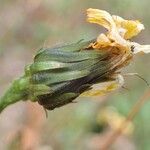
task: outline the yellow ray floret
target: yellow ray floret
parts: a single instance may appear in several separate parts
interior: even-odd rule
[[[123,75],[122,77],[119,73],[117,76],[115,76],[114,80],[100,83],[99,84],[95,84],[91,87],[92,89],[88,91],[82,93],[81,96],[87,97],[94,96],[103,96],[111,92],[112,91],[113,91],[120,88],[122,85],[123,87],[124,81]]]
[[[121,36],[125,38],[123,39],[130,39],[135,36],[139,34],[143,29],[144,31],[144,25],[142,24],[137,20],[133,21],[134,20],[126,20],[118,16],[112,16],[115,23],[118,29],[118,32],[120,29],[120,33],[121,35],[121,30],[124,31],[124,34]]]
[[[118,16],[113,15],[113,16],[111,15],[107,12],[103,10],[89,8],[87,11],[87,21],[91,23],[95,23],[100,25],[107,29],[109,31],[105,34],[103,34],[103,33],[98,36],[96,43],[95,42],[92,46],[93,48],[97,48],[99,49],[107,47],[107,48],[114,47],[112,48],[116,47],[121,50],[119,51],[124,51],[128,52],[131,51],[131,46],[134,46],[135,48],[134,54],[139,52],[142,51],[145,53],[149,53],[150,51],[150,45],[146,45],[146,47],[142,45],[139,46],[137,43],[131,42],[128,40],[130,39],[135,36],[136,36],[144,29],[144,25],[137,20],[126,20]],[[137,45],[137,49],[136,47]]]

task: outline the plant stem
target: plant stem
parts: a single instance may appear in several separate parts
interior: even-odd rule
[[[15,103],[21,100],[26,100],[28,95],[27,92],[28,85],[29,81],[28,78],[22,77],[18,79],[13,82],[11,86],[6,92],[0,99],[0,113],[8,106],[11,104]]]

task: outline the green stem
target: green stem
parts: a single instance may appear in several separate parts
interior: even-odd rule
[[[8,106],[21,100],[26,100],[28,96],[27,90],[29,81],[28,78],[22,77],[18,79],[13,82],[11,86],[6,92],[0,99],[0,113]]]

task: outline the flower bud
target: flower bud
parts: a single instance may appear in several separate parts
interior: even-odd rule
[[[30,80],[29,92],[29,96],[33,101],[37,101],[45,108],[50,110],[61,106],[71,102],[82,93],[90,89],[93,84],[101,82],[107,80],[108,76],[112,64],[109,60],[108,52],[106,52],[90,48],[89,45],[92,41],[86,42],[79,42],[74,44],[51,48],[40,50],[37,54],[34,59],[34,63],[28,66],[27,67],[26,75]]]

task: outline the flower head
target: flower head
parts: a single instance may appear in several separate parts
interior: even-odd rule
[[[139,34],[144,28],[143,24],[138,21],[126,20],[118,16],[112,16],[107,12],[103,10],[93,9],[87,9],[87,18],[88,22],[98,24],[102,26],[107,29],[107,33],[101,33],[96,39],[89,41],[81,41],[76,43],[65,45],[58,47],[48,48],[44,48],[37,52],[37,54],[35,55],[33,63],[27,66],[25,70],[25,75],[14,82],[12,86],[0,100],[0,112],[6,107],[11,104],[16,102],[22,99],[25,100],[29,99],[33,101],[37,101],[45,108],[50,110],[64,105],[73,101],[77,97],[81,95],[88,96],[94,96],[106,94],[111,91],[118,88],[123,85],[124,81],[120,73],[120,69],[127,65],[132,61],[133,55],[139,52],[150,53],[150,45],[141,45],[137,43],[130,41],[131,38]]]

